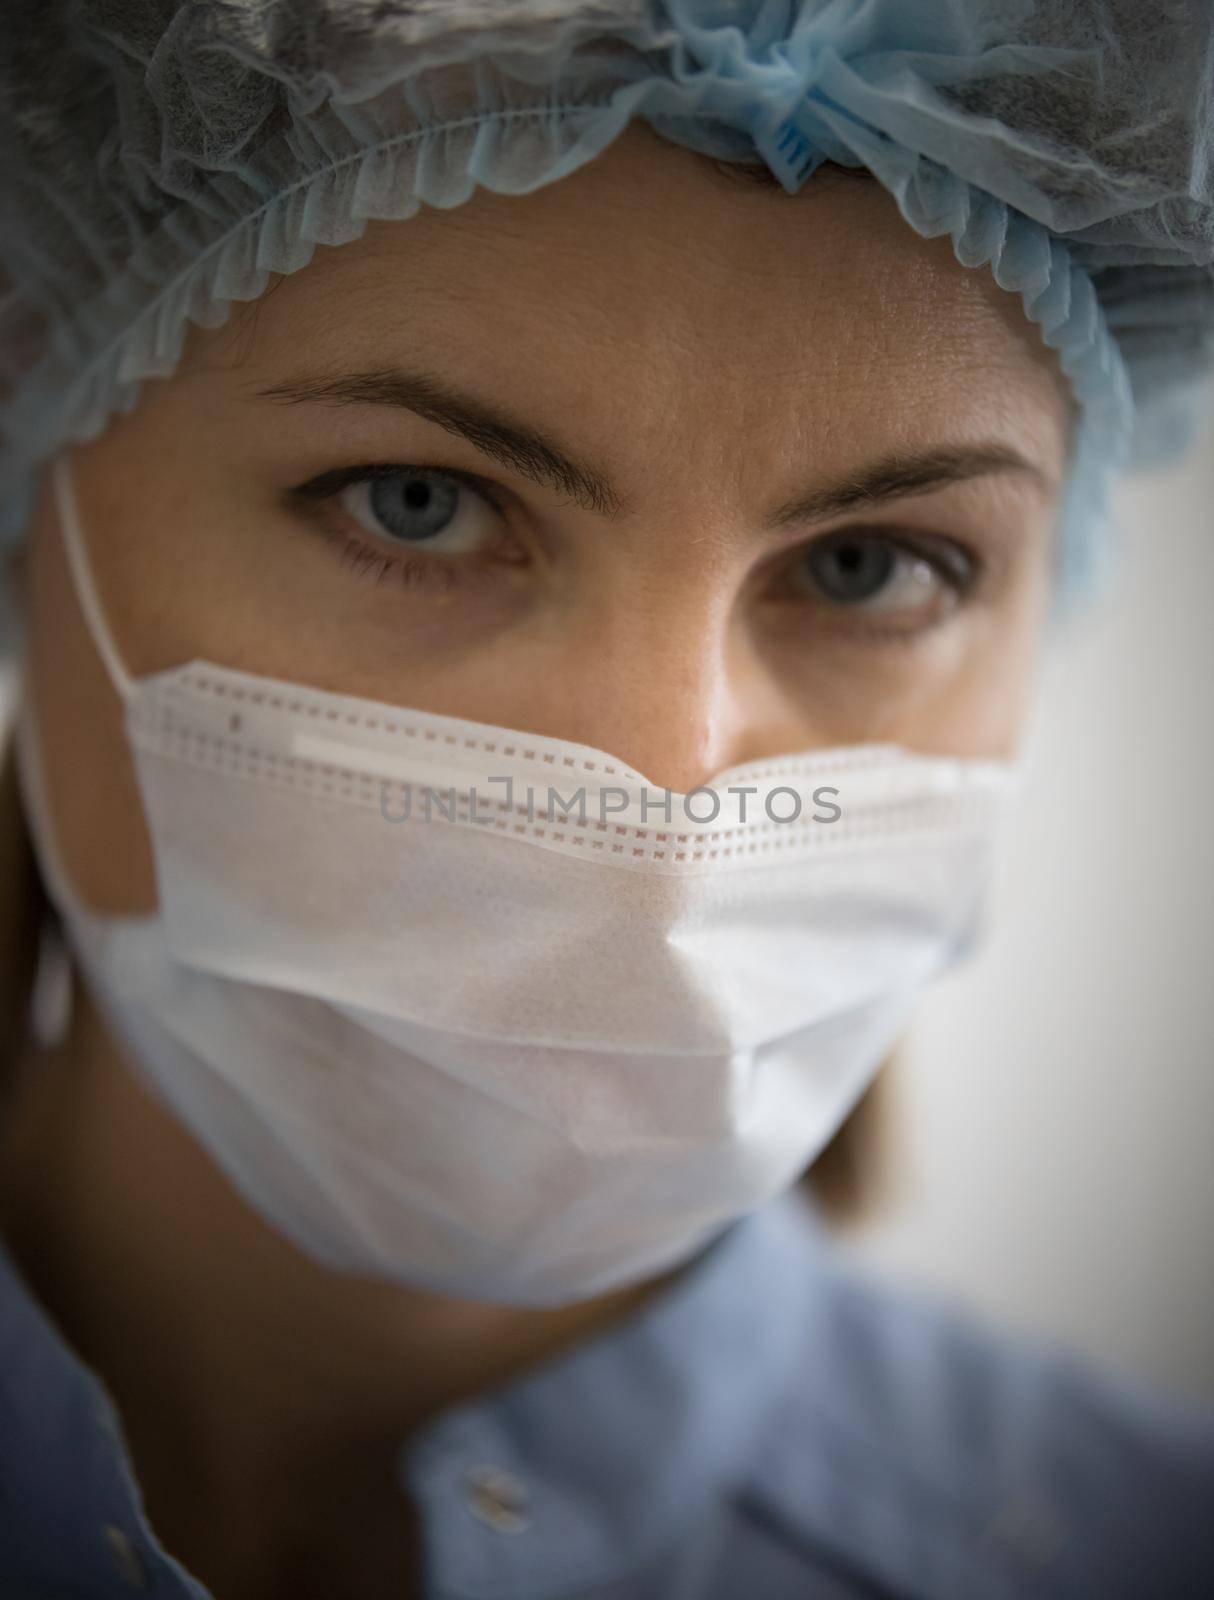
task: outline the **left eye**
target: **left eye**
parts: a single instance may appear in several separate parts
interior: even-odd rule
[[[423,548],[428,552],[443,555],[457,555],[479,551],[492,540],[497,514],[486,498],[465,481],[435,469],[413,468],[391,470],[366,476],[347,485],[337,497],[338,503],[366,532],[401,547]]]
[[[912,611],[938,600],[943,590],[964,591],[972,577],[961,551],[950,551],[950,562],[930,559],[924,554],[882,535],[845,532],[821,537],[807,547],[799,576],[802,585],[809,587],[816,597],[835,605],[874,612]]]

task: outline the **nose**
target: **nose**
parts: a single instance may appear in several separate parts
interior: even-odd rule
[[[652,596],[647,603],[601,605],[560,643],[560,659],[545,695],[544,731],[601,749],[623,761],[654,785],[684,794],[740,762],[790,753],[813,743],[805,717],[791,706],[752,649],[743,629],[728,607],[684,596],[682,602]]]

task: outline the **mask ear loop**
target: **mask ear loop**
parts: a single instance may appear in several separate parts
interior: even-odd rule
[[[55,841],[36,825],[38,817],[47,817],[40,750],[23,705],[18,716],[16,736],[19,747],[25,745],[18,767],[28,825],[37,835],[47,859],[40,869],[50,877],[48,897],[55,909],[53,915],[44,915],[38,934],[38,955],[28,1003],[27,1026],[39,1047],[44,1051],[58,1048],[70,1033],[74,1011],[72,963],[59,897],[66,895],[69,903],[76,903]],[[51,477],[57,515],[70,576],[88,631],[116,692],[125,704],[132,695],[132,680],[121,659],[100,603],[76,503],[70,460],[64,452],[52,464]]]
[[[65,451],[54,460],[52,478],[59,523],[74,589],[92,639],[116,691],[125,704],[133,694],[133,680],[123,664],[98,595],[78,512],[69,456]]]

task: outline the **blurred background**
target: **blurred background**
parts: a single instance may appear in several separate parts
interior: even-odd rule
[[[1063,632],[1045,671],[1025,794],[1000,862],[985,949],[930,994],[889,1087],[898,1191],[893,1212],[855,1235],[861,1250],[1031,1332],[1061,1339],[1179,1391],[1214,1400],[1214,429],[1209,422],[1182,468],[1133,480],[1119,495],[1122,558],[1101,603]]]
[[[888,1096],[895,1190],[891,1210],[852,1235],[864,1255],[1032,1334],[1058,1339],[1183,1393],[1214,1399],[1214,664],[1214,424],[1209,424],[1182,468],[1134,481],[1120,493],[1123,554],[1103,601],[1060,633],[1044,676],[1025,796],[1000,858],[986,945],[967,967],[929,993],[919,1024],[894,1069]],[[0,661],[0,717],[11,713],[11,683]]]

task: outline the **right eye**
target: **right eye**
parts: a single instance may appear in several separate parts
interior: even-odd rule
[[[499,534],[497,510],[478,485],[447,469],[393,467],[365,469],[332,495],[335,501],[359,527],[379,540],[404,549],[424,549],[427,554],[450,556],[471,554],[488,547]]]

